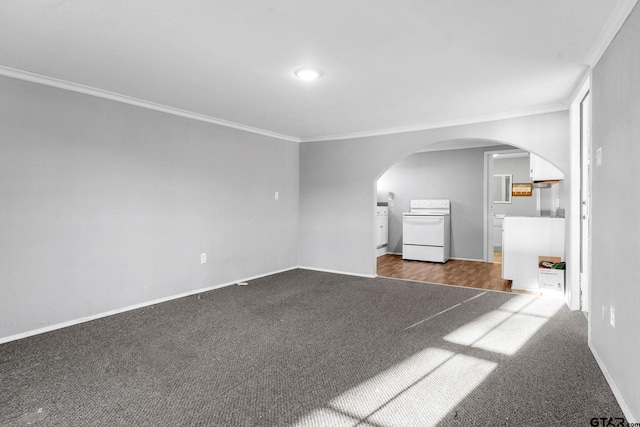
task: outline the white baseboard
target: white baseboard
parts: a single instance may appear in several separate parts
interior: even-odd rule
[[[471,259],[465,258],[451,257],[448,259],[455,260],[467,261],[482,262],[487,262],[481,259]]]
[[[604,363],[597,352],[590,339],[588,344],[591,351],[615,397],[618,403],[621,408],[626,419],[628,423],[637,423],[638,420],[632,413],[613,379],[609,373]]]
[[[451,257],[448,259],[457,260],[470,261],[483,262],[487,262],[481,259],[471,259],[465,258]],[[386,254],[392,255],[396,255],[401,256],[402,254],[402,252],[396,253],[398,252],[389,252]]]
[[[318,268],[312,267],[302,266],[298,266],[298,268],[308,270],[338,274],[361,277],[369,278],[373,278],[378,277],[374,274],[363,274],[344,271],[335,270]]]
[[[275,274],[297,269],[299,267],[295,266],[288,268],[270,272],[225,283],[206,287],[148,301],[84,317],[51,325],[41,328],[4,337],[0,337],[0,344],[21,339],[86,322],[113,315],[160,303],[197,294],[247,281],[253,280]]]

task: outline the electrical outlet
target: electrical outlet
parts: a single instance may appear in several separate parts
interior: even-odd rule
[[[596,150],[596,164],[597,166],[601,166],[603,161],[602,152],[602,147],[601,147]]]
[[[615,310],[614,306],[610,306],[610,322],[611,326],[615,328]]]
[[[606,315],[606,309],[604,305],[602,305],[602,319],[604,322]]]
[[[201,259],[200,257],[201,264],[203,264],[207,262],[207,254],[205,253],[201,253]]]

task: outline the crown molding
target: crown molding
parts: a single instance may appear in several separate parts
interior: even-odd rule
[[[568,99],[570,105],[579,104],[590,89],[591,88],[591,84],[592,68],[589,67],[585,72],[578,82],[573,91]]]
[[[639,0],[625,0],[619,2],[608,20],[605,26],[586,58],[584,62],[592,68],[594,68],[626,20],[633,9]]]
[[[3,76],[70,91],[118,102],[165,113],[191,119],[236,129],[252,133],[274,138],[295,142],[300,142],[300,138],[290,136],[233,122],[164,105],[93,87],[13,68],[0,65],[0,75]]]
[[[8,77],[79,93],[191,119],[244,131],[269,137],[298,143],[328,141],[379,136],[433,129],[472,124],[567,110],[568,106],[564,104],[549,105],[538,108],[481,116],[473,118],[439,122],[419,125],[333,135],[304,138],[295,137],[197,113],[160,104],[97,88],[22,70],[0,65],[0,76]],[[617,4],[608,21],[586,58],[585,62],[590,68],[594,68],[636,5],[639,0],[623,0]]]
[[[437,122],[418,125],[344,134],[303,138],[296,137],[249,126],[188,111],[88,86],[9,67],[0,65],[0,75],[92,96],[191,119],[236,129],[273,138],[299,143],[328,141],[379,136],[457,126],[508,119],[567,110],[568,106],[564,104],[556,104],[535,108],[449,121]]]
[[[434,129],[474,124],[514,118],[540,114],[550,113],[569,110],[567,104],[553,104],[545,106],[490,115],[479,116],[471,118],[447,121],[411,126],[393,128],[336,135],[305,138],[300,138],[301,143],[339,140],[379,136]]]

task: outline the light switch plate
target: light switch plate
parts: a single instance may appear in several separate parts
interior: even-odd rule
[[[601,167],[603,159],[602,158],[602,147],[601,147],[596,150],[596,165]]]
[[[611,305],[610,308],[610,322],[611,326],[615,328],[615,309],[613,305]]]

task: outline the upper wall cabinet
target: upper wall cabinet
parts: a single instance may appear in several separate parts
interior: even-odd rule
[[[547,161],[540,157],[532,153],[530,155],[530,174],[532,181],[562,180],[564,179],[564,174],[557,168]]]

